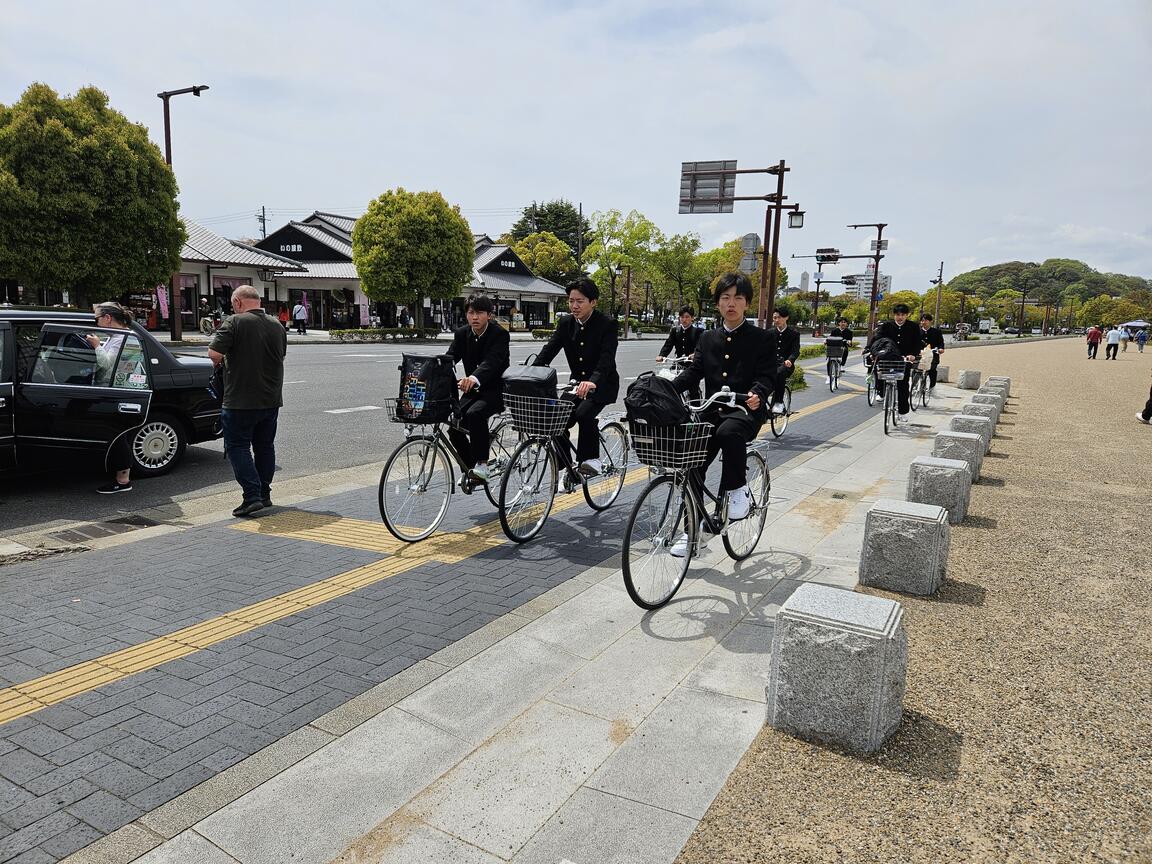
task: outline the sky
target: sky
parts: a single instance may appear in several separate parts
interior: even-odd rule
[[[269,231],[318,209],[358,216],[372,198],[391,188],[436,189],[461,210],[475,232],[503,233],[530,201],[565,198],[591,211],[637,209],[667,233],[698,232],[706,248],[763,228],[763,205],[738,201],[732,214],[689,216],[677,213],[680,163],[687,160],[736,159],[742,169],[787,162],[785,194],[806,211],[805,227],[782,232],[780,257],[794,275],[813,264],[789,259],[828,246],[852,255],[867,252],[874,232],[845,225],[885,221],[890,246],[881,271],[893,275],[893,290],[927,290],[942,260],[945,278],[998,261],[1074,257],[1101,271],[1152,276],[1152,0],[866,0],[677,0],[434,2],[171,2],[163,3],[0,0],[0,104],[11,104],[35,80],[68,94],[89,83],[107,92],[112,104],[164,146],[160,91],[207,83],[203,96],[180,95],[171,101],[173,153],[182,213],[231,238],[259,237],[255,213],[267,206]],[[741,175],[737,195],[774,192],[774,177]],[[860,272],[862,262],[844,262],[824,277]]]

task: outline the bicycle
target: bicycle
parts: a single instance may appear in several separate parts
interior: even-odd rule
[[[878,395],[875,362],[869,359],[871,355],[865,353],[864,358],[867,371],[866,378],[866,397],[868,406],[872,407],[875,403]]]
[[[496,507],[499,503],[493,487],[509,464],[517,439],[511,416],[505,413],[495,415],[490,419],[491,455],[489,461],[489,479],[485,482],[474,476],[451,442],[444,427],[458,422],[454,414],[448,413],[449,400],[433,400],[421,403],[408,399],[385,399],[389,420],[405,424],[405,441],[395,449],[386,462],[379,481],[378,502],[382,519],[392,535],[403,542],[417,542],[431,535],[446,515],[453,491],[457,487],[452,461],[461,471],[460,492],[469,495],[482,486],[489,501]],[[430,426],[431,432],[416,430]]]
[[[891,428],[895,428],[899,422],[897,384],[904,377],[907,361],[903,359],[898,361],[874,360],[875,375],[881,380],[885,382],[883,411],[884,417],[884,431],[885,435],[889,434]]]
[[[773,405],[770,401],[768,405],[770,427],[773,435],[777,438],[781,437],[785,432],[788,427],[791,411],[792,391],[790,385],[785,385],[782,401],[784,408],[783,413],[778,413],[773,410]]]
[[[838,385],[841,372],[843,357],[845,349],[843,344],[832,344],[826,343],[827,370],[828,384],[830,392],[836,392]]]
[[[715,427],[698,419],[704,410],[717,403],[734,407],[745,399],[725,388],[705,400],[689,403],[694,421],[676,426],[656,427],[630,420],[631,438],[636,459],[656,474],[637,498],[627,521],[622,550],[622,570],[625,587],[634,603],[645,609],[657,609],[669,602],[681,586],[698,546],[700,528],[722,537],[727,555],[740,562],[751,555],[763,534],[771,488],[769,470],[760,449],[768,444],[761,440],[751,442],[745,455],[750,508],[746,518],[733,522],[728,519],[727,496],[710,492],[702,482],[698,485],[691,479],[692,471],[706,462],[708,444]],[[683,557],[673,555],[671,550],[685,534],[688,543]]]
[[[910,406],[915,412],[917,399],[923,407],[927,408],[929,401],[929,371],[922,369],[918,364],[912,367],[909,392]],[[941,353],[941,349],[933,349],[929,352],[933,355]]]
[[[614,420],[603,421],[598,429],[602,467],[600,475],[590,478],[577,474],[571,466],[572,445],[568,441],[568,452],[563,456],[558,452],[554,437],[567,434],[568,422],[575,405],[572,401],[560,398],[545,398],[504,394],[513,425],[523,439],[512,455],[501,478],[497,503],[502,531],[514,542],[525,543],[540,532],[552,509],[558,487],[559,466],[565,465],[564,492],[570,493],[581,487],[587,504],[595,511],[604,511],[614,503],[623,487],[627,471],[628,441],[624,428]],[[580,382],[572,382],[568,392],[572,393]]]

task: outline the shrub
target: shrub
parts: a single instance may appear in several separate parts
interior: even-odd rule
[[[339,342],[381,342],[414,341],[428,339],[436,339],[440,333],[439,327],[428,327],[421,330],[413,328],[372,328],[338,329],[329,331],[330,341]]]
[[[553,334],[553,328],[538,328],[530,330],[534,339],[539,340],[548,340]]]

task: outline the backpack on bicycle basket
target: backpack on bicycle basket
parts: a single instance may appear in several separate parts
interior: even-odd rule
[[[678,391],[671,381],[650,372],[644,372],[628,387],[624,402],[628,420],[659,426],[671,426],[685,423],[690,420],[690,413],[684,404]]]
[[[433,423],[446,421],[457,405],[457,390],[452,358],[446,355],[439,356],[429,355],[403,354],[402,359],[399,395],[397,405],[397,416],[411,423]]]
[[[552,367],[515,365],[509,367],[503,374],[503,392],[510,395],[552,399],[557,397],[557,377],[555,371]]]
[[[901,361],[903,357],[897,344],[891,339],[887,337],[879,337],[873,342],[870,350],[875,360],[882,361]]]

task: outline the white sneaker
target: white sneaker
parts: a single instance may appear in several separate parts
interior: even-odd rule
[[[1138,421],[1139,422],[1146,425],[1150,424],[1150,420],[1144,418],[1140,412],[1137,412],[1135,416]]]
[[[473,467],[470,472],[474,478],[485,483],[487,483],[490,477],[490,470],[487,463],[481,463]]]
[[[689,539],[687,533],[682,533],[675,543],[669,549],[670,556],[681,558],[686,556],[688,548]],[[701,527],[698,534],[697,551],[703,551],[707,549],[709,540],[714,535],[704,530],[704,523],[701,523]]]
[[[750,510],[750,501],[748,493],[748,487],[744,486],[739,489],[728,492],[728,516],[729,522],[739,521],[747,517]]]
[[[772,406],[773,413],[778,414],[783,414],[785,411],[785,407],[783,402],[775,402]]]
[[[825,376],[824,379],[824,383],[827,384],[831,382],[831,377],[829,376]]]
[[[594,477],[599,476],[602,472],[602,463],[600,459],[591,459],[581,462],[577,469],[579,473],[586,477]]]

